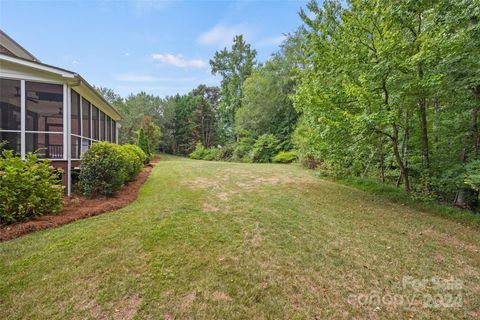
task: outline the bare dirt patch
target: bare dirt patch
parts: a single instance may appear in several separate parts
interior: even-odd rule
[[[181,301],[180,308],[184,310],[188,310],[192,308],[193,303],[196,298],[196,294],[195,292],[191,292],[182,298]]]
[[[476,245],[463,242],[454,236],[443,233],[438,232],[431,228],[429,228],[421,232],[421,234],[428,237],[433,240],[441,243],[444,245],[454,246],[455,248],[469,251],[475,253],[480,253],[480,247]]]
[[[204,212],[218,212],[220,209],[217,207],[213,205],[208,203],[204,203],[202,208]]]
[[[108,197],[88,198],[77,195],[64,199],[64,205],[62,211],[57,215],[46,215],[29,221],[21,222],[10,225],[6,225],[0,226],[0,241],[10,240],[29,233],[63,225],[77,220],[82,219],[123,208],[132,202],[137,198],[140,187],[144,184],[158,159],[155,160],[143,170],[135,180],[129,183],[113,197]]]
[[[212,299],[215,301],[230,301],[232,300],[225,292],[221,291],[214,291],[212,294]]]
[[[119,306],[115,309],[114,315],[114,319],[123,320],[128,320],[133,319],[137,311],[137,309],[140,304],[142,300],[139,296],[135,295],[134,296],[128,297],[122,300],[122,301]]]

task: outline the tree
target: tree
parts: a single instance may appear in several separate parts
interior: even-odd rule
[[[146,136],[144,131],[143,128],[140,128],[138,135],[138,145],[145,153],[148,159],[149,157],[150,159],[151,153],[150,148],[147,136]]]
[[[294,84],[292,72],[292,65],[280,53],[263,66],[254,71],[250,77],[246,79],[242,88],[244,93],[242,100],[242,105],[237,111],[235,125],[238,134],[249,132],[255,139],[264,134],[273,134],[278,138],[282,149],[291,149],[291,135],[295,127],[298,115],[289,96],[293,92]]]
[[[161,141],[162,133],[160,127],[154,123],[153,118],[154,117],[148,116],[144,116],[140,127],[144,132],[144,134],[147,138],[150,150],[155,152],[159,150],[159,146]]]
[[[251,74],[256,63],[255,58],[258,51],[250,49],[250,45],[245,42],[242,35],[236,35],[233,40],[233,44],[230,51],[225,48],[223,50],[215,52],[214,58],[210,60],[213,75],[220,74],[222,78],[221,84],[222,98],[220,105],[220,109],[222,113],[223,128],[228,138],[233,139],[235,132],[234,124],[236,111],[240,108],[242,96],[242,86],[247,77]]]

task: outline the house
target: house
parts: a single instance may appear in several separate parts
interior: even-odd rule
[[[23,158],[27,153],[34,152],[41,158],[51,159],[53,167],[63,168],[62,182],[67,186],[67,194],[71,193],[71,169],[79,165],[81,154],[97,141],[103,141],[118,142],[118,134],[120,115],[90,84],[77,73],[43,63],[16,42],[0,29],[0,141],[4,148],[10,149]]]

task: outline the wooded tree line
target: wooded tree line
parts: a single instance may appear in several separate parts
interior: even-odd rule
[[[256,61],[257,52],[239,35],[234,38],[232,47],[216,52],[210,63],[212,73],[222,76],[220,88],[201,85],[187,94],[162,98],[141,93],[123,99],[103,88],[103,92],[124,116],[120,136],[121,142],[130,142],[135,136],[135,131],[150,121],[161,129],[162,140],[156,146],[165,152],[188,155],[199,147],[214,150],[217,159],[243,161],[271,161],[275,153],[294,150],[300,160],[320,164],[319,170],[332,175],[368,177],[399,186],[416,197],[451,203],[460,207],[477,208],[480,183],[479,134],[480,84],[480,0],[362,0],[356,1],[324,1],[322,5],[312,1],[300,14],[304,24],[288,36],[276,54],[263,64]]]

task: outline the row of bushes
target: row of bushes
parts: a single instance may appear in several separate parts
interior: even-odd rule
[[[270,162],[285,163],[291,163],[297,159],[296,153],[293,151],[285,151],[280,149],[279,142],[274,135],[268,134],[264,134],[257,139],[247,138],[240,139],[237,143],[217,148],[205,148],[201,143],[197,144],[195,149],[190,155],[191,159],[208,160],[246,162],[266,163]]]
[[[138,146],[129,144],[123,145],[119,145],[107,142],[99,142],[92,145],[82,156],[81,168],[77,185],[76,186],[77,191],[87,196],[100,195],[110,196],[119,190],[128,182],[134,180],[141,171],[147,159],[145,152]]]
[[[60,178],[61,170],[52,167],[49,160],[41,160],[34,154],[27,154],[25,161],[16,155],[10,150],[3,150],[0,155],[0,224],[12,223],[29,219],[47,214],[54,214],[60,211],[64,193]],[[80,173],[75,187],[78,192],[88,196],[99,195],[112,195],[126,183],[135,179],[142,169],[147,158],[142,149],[134,145],[121,145],[105,142],[93,143],[90,149],[83,154]]]
[[[60,171],[51,167],[49,160],[39,160],[35,154],[28,154],[25,161],[19,157],[14,155],[13,151],[9,150],[3,150],[0,157],[0,223],[11,223],[30,219],[34,217],[55,213],[61,209],[63,196],[63,189],[60,178]]]

